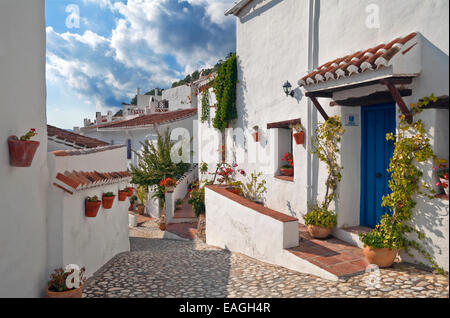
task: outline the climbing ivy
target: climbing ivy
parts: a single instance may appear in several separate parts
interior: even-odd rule
[[[237,118],[236,99],[236,85],[238,81],[237,78],[237,61],[235,53],[230,53],[225,61],[221,65],[218,70],[212,86],[217,100],[217,109],[215,117],[213,121],[213,127],[223,132],[231,121]]]
[[[207,121],[208,122],[210,109],[209,102],[208,90],[205,90],[203,93],[201,103],[202,103],[201,114],[201,122],[203,123]]]
[[[419,240],[425,239],[425,234],[411,226],[410,222],[413,216],[413,210],[416,205],[415,198],[422,195],[429,199],[434,199],[435,192],[432,187],[424,182],[420,186],[420,179],[424,173],[415,165],[436,158],[421,119],[408,123],[406,116],[402,113],[396,136],[391,132],[386,135],[386,140],[394,142],[394,153],[387,170],[390,174],[389,186],[391,193],[382,197],[382,206],[389,208],[391,215],[385,214],[375,229],[367,234],[361,234],[361,239],[367,246],[376,247],[393,248],[407,252],[410,256],[415,257],[409,252],[409,248],[413,248],[425,257],[437,272],[443,273],[443,269],[439,267],[432,257],[422,246],[419,242],[407,238],[407,233],[415,233]],[[425,106],[437,98],[433,95],[426,97],[417,103],[410,105],[412,116],[420,114]]]

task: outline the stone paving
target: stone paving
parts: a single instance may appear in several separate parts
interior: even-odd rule
[[[449,298],[448,278],[419,269],[411,265],[397,265],[389,269],[381,269],[379,276],[368,273],[335,282],[296,272],[277,266],[270,265],[236,253],[206,245],[200,240],[188,241],[162,240],[163,234],[151,220],[142,227],[130,230],[131,252],[119,254],[104,266],[85,284],[83,297],[180,297],[184,298],[201,297],[227,297],[231,298],[242,297],[292,298],[315,297],[356,297],[360,298],[375,297],[418,297],[423,298],[434,297]]]

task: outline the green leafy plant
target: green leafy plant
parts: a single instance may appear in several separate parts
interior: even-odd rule
[[[97,196],[95,195],[91,197],[88,196],[86,199],[88,202],[98,202],[99,200]]]
[[[188,203],[192,205],[194,213],[197,218],[201,214],[205,214],[205,209],[206,211],[205,204],[205,189],[206,188],[202,187],[197,189],[193,189],[191,192],[191,197],[189,198]]]
[[[202,105],[201,112],[201,122],[203,123],[207,121],[208,121],[210,113],[210,108],[209,101],[208,90],[205,90],[202,95],[201,104]]]
[[[113,192],[108,192],[103,195],[106,197],[114,197],[115,196]]]
[[[49,291],[56,292],[63,292],[75,289],[76,288],[72,288],[70,290],[67,286],[66,281],[69,274],[74,274],[74,269],[70,272],[65,272],[64,268],[59,268],[54,270],[54,272],[50,275],[50,279],[47,284],[48,288]],[[79,275],[80,286],[82,286],[86,280],[84,275],[86,270],[85,267],[81,268],[78,275]],[[74,282],[75,278],[74,279],[73,277],[72,282]]]
[[[259,131],[259,126],[257,125],[256,124],[253,128],[254,131],[257,132]]]
[[[208,164],[204,162],[203,161],[200,165],[200,171],[203,175],[204,174],[208,172]]]
[[[410,237],[414,232],[419,240],[425,239],[425,234],[410,225],[413,217],[413,210],[416,205],[415,199],[420,195],[433,200],[435,192],[432,187],[424,182],[420,185],[420,180],[423,173],[415,164],[425,162],[436,158],[422,120],[418,119],[409,123],[406,116],[402,114],[396,136],[390,132],[385,138],[394,142],[394,153],[387,170],[390,174],[389,186],[391,193],[382,197],[382,206],[389,208],[391,215],[385,213],[376,229],[369,233],[360,235],[361,239],[367,246],[376,247],[369,244],[374,243],[370,238],[378,235],[383,238],[383,247],[393,248],[404,251],[413,258],[415,256],[410,252],[410,248],[414,249],[426,258],[434,269],[441,273],[445,273],[443,269],[439,267],[432,257],[422,246],[419,242]],[[436,97],[432,93],[431,97],[426,97],[417,103],[409,105],[412,118],[422,112],[424,106],[436,101]]]
[[[122,192],[127,192],[127,193],[131,190],[127,187],[119,191]]]
[[[240,183],[242,191],[244,197],[249,200],[255,202],[260,202],[263,200],[263,196],[267,191],[266,182],[267,181],[261,178],[263,172],[255,173],[257,172],[252,172],[249,178],[248,182]]]
[[[177,199],[175,202],[176,205],[182,205],[183,204],[183,200],[181,199]]]
[[[230,53],[225,61],[222,63],[217,71],[217,74],[212,84],[217,101],[217,106],[215,118],[213,120],[213,127],[223,132],[231,121],[237,118],[236,99],[236,86],[238,81],[237,76],[237,59],[235,53]]]
[[[136,196],[140,203],[140,204],[145,205],[147,201],[147,194],[146,187],[140,186],[138,186],[136,190]]]
[[[36,133],[36,129],[35,128],[31,128],[26,134],[20,137],[20,140],[23,141],[27,141],[29,140],[34,136],[38,135],[38,133]]]
[[[155,189],[154,193],[152,195],[152,199],[159,199],[159,204],[160,208],[164,208],[165,202],[165,187],[159,186],[157,186],[153,189]]]
[[[335,227],[337,222],[337,215],[332,211],[327,210],[323,205],[314,204],[311,208],[309,212],[304,216],[304,220],[306,225],[312,225],[331,229]]]
[[[289,128],[296,132],[300,132],[304,130],[303,126],[300,124],[302,123],[298,123],[296,124],[288,126],[291,127]]]

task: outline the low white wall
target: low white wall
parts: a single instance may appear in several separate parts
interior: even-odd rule
[[[169,89],[162,91],[162,99],[169,100],[169,111],[172,111],[182,109],[187,109],[192,108],[196,106],[196,100],[192,101],[193,96],[192,95],[192,86],[183,85],[178,87]]]

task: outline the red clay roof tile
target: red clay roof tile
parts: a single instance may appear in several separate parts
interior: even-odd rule
[[[66,130],[62,129],[49,125],[47,125],[47,132],[49,137],[53,137],[59,140],[74,144],[77,146],[84,148],[93,148],[101,146],[105,146],[109,145],[109,143],[93,138],[74,133]]]

